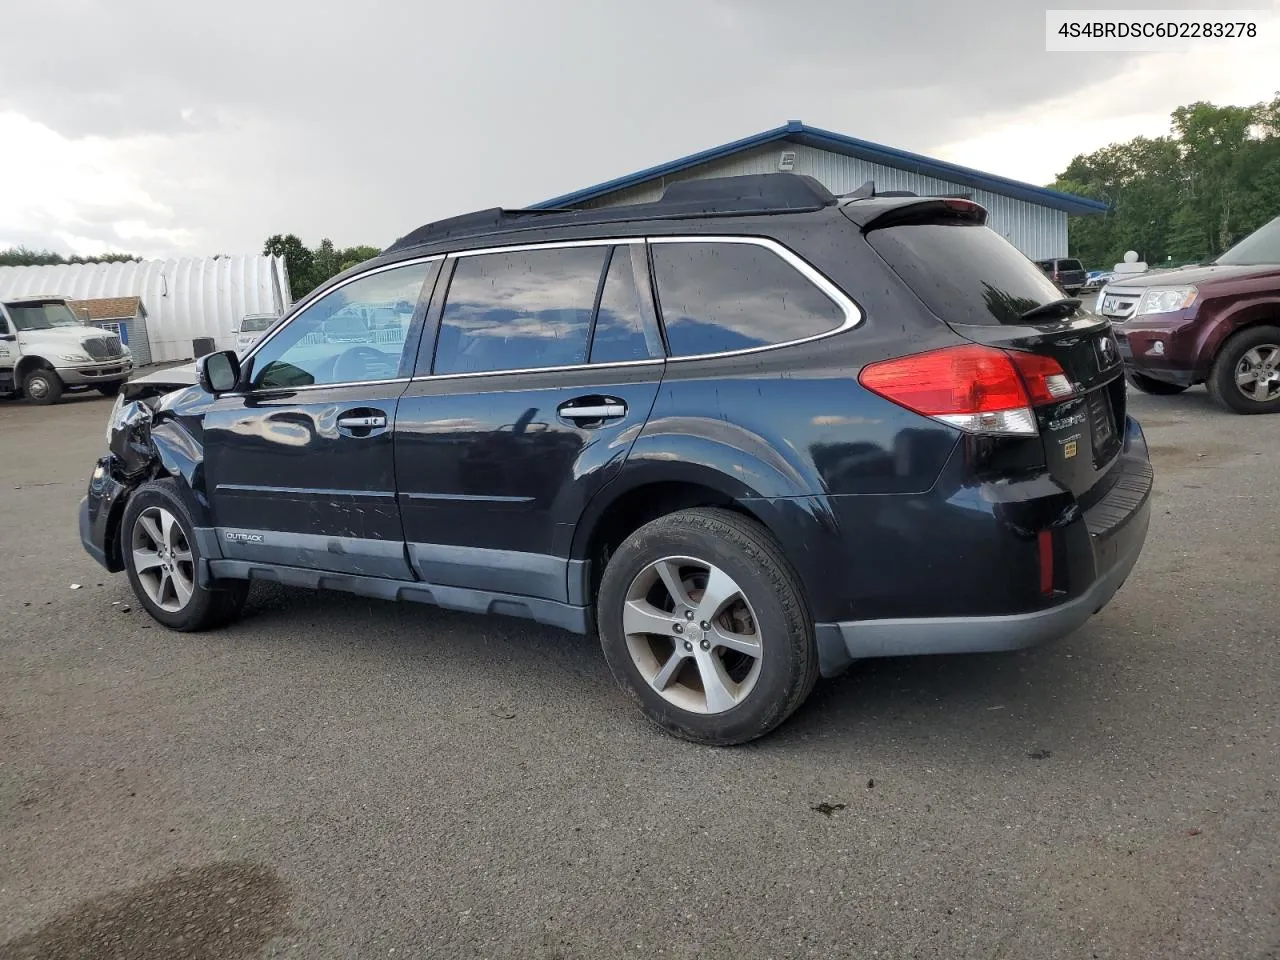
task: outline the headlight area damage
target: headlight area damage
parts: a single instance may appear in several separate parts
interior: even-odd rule
[[[120,522],[130,494],[143,483],[171,476],[197,524],[203,524],[208,514],[208,502],[203,487],[203,449],[199,434],[200,416],[210,398],[197,388],[184,388],[175,392],[137,391],[117,404],[108,428],[110,453],[97,461],[80,509],[80,534],[86,550],[108,570],[115,573],[124,569],[119,533]]]

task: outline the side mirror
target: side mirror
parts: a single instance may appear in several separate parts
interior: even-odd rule
[[[17,339],[15,334],[3,332],[0,332],[0,341],[14,342]]]
[[[198,380],[202,388],[210,394],[216,395],[233,390],[239,382],[241,370],[239,358],[234,351],[222,351],[209,354],[200,358],[196,362]]]

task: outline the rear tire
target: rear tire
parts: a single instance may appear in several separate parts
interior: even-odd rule
[[[63,394],[63,385],[59,377],[52,369],[40,368],[28,373],[23,382],[23,391],[28,402],[35,405],[49,405],[57,403]]]
[[[813,626],[798,578],[773,537],[755,522],[724,509],[697,508],[661,517],[636,530],[610,558],[599,587],[597,621],[603,652],[617,681],[651,721],[675,736],[701,744],[722,746],[747,742],[768,733],[789,717],[809,695],[819,676]]]
[[[1129,372],[1127,376],[1128,382],[1136,389],[1145,394],[1160,396],[1181,394],[1189,387],[1165,382],[1136,372]]]
[[[123,385],[123,381],[115,381],[108,383],[100,384],[96,386],[97,391],[104,396],[111,397],[118,395]]]
[[[177,631],[194,632],[223,625],[240,616],[249,588],[248,582],[241,580],[221,580],[208,587],[200,586],[198,574],[201,557],[190,515],[176,489],[176,481],[168,478],[143,484],[131,495],[121,523],[120,548],[127,574],[136,597],[146,611],[159,623]]]
[[[1231,411],[1242,414],[1280,413],[1280,326],[1260,326],[1246,329],[1229,338],[1219,351],[1206,382],[1210,394],[1218,404]]]

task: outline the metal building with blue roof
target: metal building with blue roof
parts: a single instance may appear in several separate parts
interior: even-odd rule
[[[980,203],[990,211],[988,223],[1033,260],[1068,256],[1067,216],[1100,213],[1108,209],[1104,203],[813,127],[796,120],[772,129],[536,204],[534,208],[562,207],[589,208],[659,200],[666,185],[680,180],[786,171],[813,176],[835,194],[848,193],[871,180],[879,191],[904,190],[923,195],[964,195]]]

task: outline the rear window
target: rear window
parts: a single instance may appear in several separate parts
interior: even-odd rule
[[[272,317],[250,317],[244,319],[240,332],[260,332],[268,330],[274,323],[276,318]]]
[[[1060,271],[1082,271],[1083,267],[1080,261],[1073,259],[1063,259],[1058,261]]]
[[[1036,307],[1062,299],[1063,294],[1053,282],[1007,240],[985,226],[927,224],[885,228],[867,233],[868,242],[935,315],[949,323],[986,325],[1021,324],[1020,315]]]

